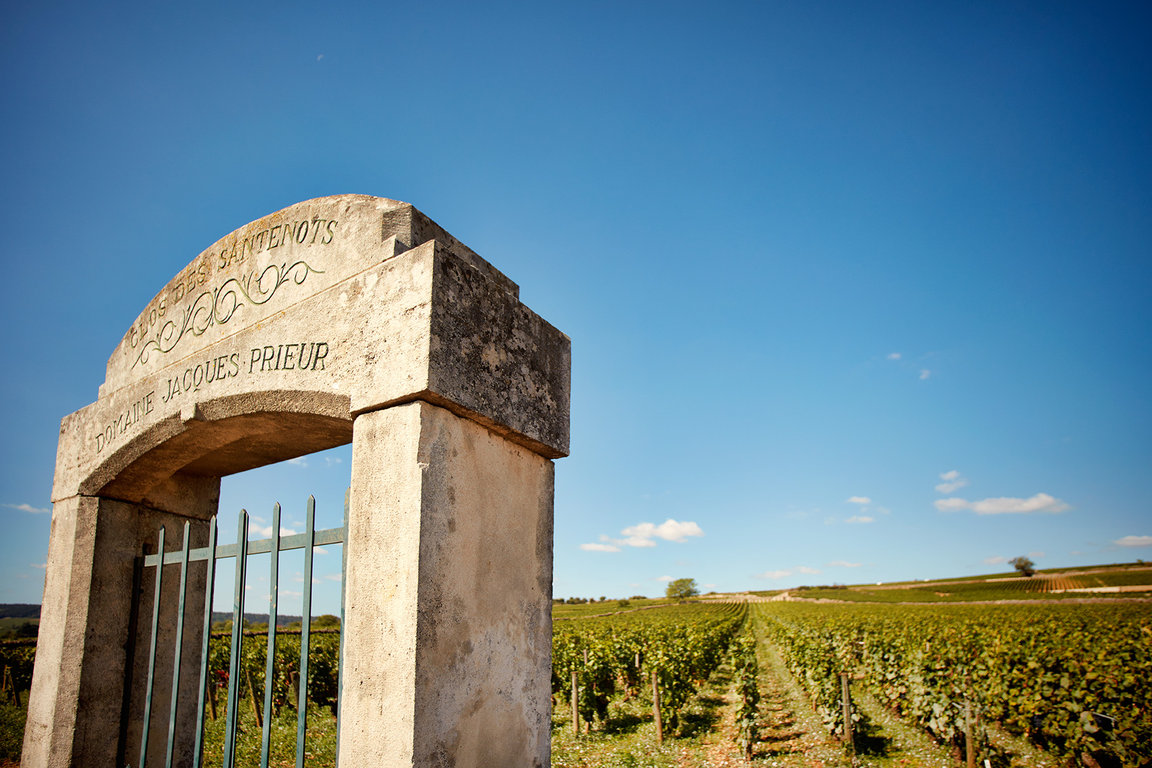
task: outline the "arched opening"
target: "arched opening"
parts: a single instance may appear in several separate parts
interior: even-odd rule
[[[221,479],[218,525],[224,544],[234,542],[238,516],[241,508],[250,514],[249,535],[252,540],[271,537],[272,510],[275,503],[281,506],[281,536],[297,534],[304,530],[307,498],[315,497],[315,526],[319,530],[342,526],[345,495],[351,480],[351,448],[349,444],[226,476]],[[340,607],[339,585],[341,556],[340,545],[318,548],[314,571],[312,616],[339,615]],[[301,552],[283,553],[280,570],[281,615],[298,616],[303,569]],[[267,591],[267,555],[250,555],[250,614],[266,613]],[[232,574],[220,572],[217,576],[213,613],[231,613]]]
[[[175,710],[185,722],[182,746],[205,758],[259,754],[290,763],[300,754],[334,755],[336,747],[346,531],[346,507],[351,471],[351,444],[268,463],[267,457],[288,451],[274,442],[311,423],[333,426],[325,440],[339,439],[343,422],[322,415],[282,412],[230,417],[215,422],[216,432],[231,438],[222,458],[196,455],[211,440],[187,439],[173,450],[173,438],[136,459],[129,467],[180,467],[172,476],[151,488],[181,487],[188,478],[198,476],[218,486],[208,519],[164,524],[153,547],[145,543],[136,560],[129,672],[125,680],[123,731],[118,750],[121,762],[164,760],[162,746],[171,749],[172,735],[163,728]],[[218,469],[257,466],[220,477],[196,473],[206,467]],[[308,438],[292,442],[291,454],[311,445]],[[205,431],[204,422],[194,422],[188,431]],[[157,548],[164,550],[162,568]]]

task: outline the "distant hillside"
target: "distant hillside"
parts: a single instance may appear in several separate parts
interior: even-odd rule
[[[0,604],[0,618],[8,618],[39,619],[41,606],[37,604]]]
[[[1017,573],[1001,573],[984,576],[874,584],[803,586],[787,590],[752,593],[775,599],[824,600],[854,602],[977,602],[1101,598],[1149,598],[1152,594],[1152,564],[1139,562],[1135,563],[1039,570],[1030,578]]]

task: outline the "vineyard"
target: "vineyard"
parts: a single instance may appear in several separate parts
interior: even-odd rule
[[[576,701],[574,727],[578,729],[578,721],[607,723],[609,702],[618,694],[629,699],[648,697],[659,702],[661,725],[673,730],[678,728],[680,711],[697,688],[704,683],[721,662],[733,636],[744,620],[747,605],[712,605],[691,604],[649,611],[631,611],[602,618],[554,624],[552,687],[554,701]]]
[[[944,745],[965,746],[966,732],[972,735],[980,764],[1010,765],[1013,757],[1005,746],[1012,736],[1023,737],[1063,763],[1142,766],[1152,760],[1152,678],[1152,618],[1146,604],[1009,606],[834,606],[788,603],[757,607],[766,638],[780,647],[783,657],[833,731],[842,730],[839,677],[843,672],[902,718],[921,727]]]
[[[558,768],[632,766],[659,768],[753,764],[771,766],[991,766],[995,768],[1142,768],[1152,764],[1152,619],[1149,603],[932,605],[781,602],[697,602],[681,604],[640,600],[557,607],[553,638],[553,765]],[[278,634],[269,711],[265,711],[266,632],[247,631],[240,674],[239,765],[256,764],[261,721],[272,722],[272,765],[294,745],[299,685],[299,634]],[[309,672],[308,765],[332,765],[335,752],[339,631],[313,624]],[[210,646],[210,693],[205,710],[207,764],[212,765],[221,748],[229,650],[227,633],[214,633]],[[6,717],[25,703],[35,647],[23,642],[0,645]],[[18,745],[17,732],[5,736]]]
[[[918,732],[942,765],[1027,766],[1142,767],[1152,763],[1152,614],[1146,603],[929,606],[791,603],[752,603],[745,614],[732,606],[697,607],[626,613],[558,625],[554,641],[554,734],[583,720],[586,738],[605,740],[629,713],[643,712],[666,689],[674,711],[684,707],[704,688],[706,675],[726,664],[733,723],[726,737],[746,760],[784,753],[764,724],[768,713],[754,709],[761,692],[748,684],[758,673],[749,638],[754,637],[762,660],[770,651],[783,661],[782,674],[800,688],[824,742],[843,745],[828,765],[909,765],[891,757],[893,739],[869,716]],[[576,714],[564,716],[571,691],[567,670],[581,692]],[[657,672],[662,692],[644,692],[646,663]],[[557,762],[553,765],[614,765],[613,760]],[[931,764],[919,755],[910,764]],[[644,765],[664,765],[654,757]]]

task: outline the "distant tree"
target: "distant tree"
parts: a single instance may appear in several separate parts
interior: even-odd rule
[[[1031,559],[1023,556],[1020,556],[1008,561],[1022,576],[1031,577],[1035,574],[1035,565]]]
[[[669,598],[683,600],[698,595],[699,593],[695,580],[691,578],[682,578],[671,581],[666,588],[666,596]]]

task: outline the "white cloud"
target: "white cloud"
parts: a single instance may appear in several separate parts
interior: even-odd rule
[[[307,468],[308,464],[306,457],[302,456],[287,460],[287,463],[303,468]]]
[[[805,566],[801,566],[796,568],[796,573],[809,574],[818,574],[822,572],[818,569]]]
[[[1058,513],[1071,508],[1068,504],[1045,493],[1039,493],[1027,499],[1008,497],[990,498],[978,501],[969,501],[958,498],[941,499],[934,502],[938,511],[951,511],[970,510],[980,515],[1048,513]]]
[[[893,352],[886,355],[886,359],[895,361],[902,359],[902,354],[898,352]]]
[[[855,524],[865,524],[874,522],[874,518],[870,516],[857,515],[849,517],[845,521],[846,523]]]
[[[1008,562],[1008,558],[1001,556],[991,556],[983,559],[983,564],[994,565],[1004,564]]]
[[[669,519],[658,526],[648,523],[643,523],[623,530],[622,534],[631,539],[635,538],[648,539],[655,537],[669,541],[682,542],[689,537],[702,537],[704,533],[697,523],[689,521],[679,522],[673,519]]]
[[[861,567],[863,563],[855,563],[847,561],[833,561],[826,564],[830,567],[839,567],[852,568]]]
[[[255,524],[255,519],[250,521],[249,530],[249,535],[254,533],[262,537],[271,537],[274,529],[271,525],[263,526]],[[282,537],[295,535],[300,532],[293,529],[281,526],[280,531],[280,536]],[[315,551],[319,551],[318,547]]]
[[[932,373],[929,369],[921,369],[919,376],[919,380],[925,380],[929,379]]]
[[[625,537],[620,539],[601,535],[599,544],[582,544],[580,548],[591,551],[619,551],[623,546],[642,548],[657,546],[656,539],[681,543],[685,542],[689,537],[700,537],[705,534],[697,523],[690,521],[679,521],[669,519],[659,525],[645,522],[623,529],[620,533]]]
[[[662,576],[655,579],[656,580],[662,582],[669,582],[673,581],[673,577],[669,576]]]
[[[35,563],[31,564],[31,567],[39,569],[45,569],[46,571],[47,566],[47,562],[43,562],[45,563]]]
[[[938,475],[944,482],[935,486],[936,490],[943,494],[948,494],[953,493],[960,488],[967,486],[970,480],[962,477],[957,470],[953,470]]]
[[[20,504],[2,504],[1,506],[32,514],[45,514],[51,512],[51,508],[38,508],[26,503],[22,503]]]
[[[861,496],[852,496],[846,500],[846,503],[851,503],[855,504],[866,505],[871,503],[871,499],[869,497]]]
[[[1112,542],[1115,545],[1123,547],[1145,547],[1152,546],[1152,536],[1144,536],[1128,535]]]

